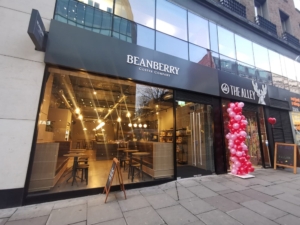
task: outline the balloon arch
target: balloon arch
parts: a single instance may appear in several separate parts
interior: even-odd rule
[[[244,102],[237,102],[235,103],[229,103],[228,106],[227,111],[229,115],[230,119],[228,126],[230,132],[225,136],[228,140],[228,148],[230,151],[231,173],[235,175],[245,175],[249,173],[255,171],[250,161],[250,157],[248,153],[248,146],[244,143],[246,139],[247,135],[246,131],[246,127],[248,123],[244,115],[242,115],[242,109],[244,106]]]

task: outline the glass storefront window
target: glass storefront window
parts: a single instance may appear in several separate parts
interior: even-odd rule
[[[234,34],[228,30],[218,26],[218,31],[219,49],[219,53],[228,57],[232,58],[236,59],[235,48]]]
[[[235,34],[236,52],[237,56],[237,60],[238,60],[245,63],[250,65],[254,65],[253,52],[252,46],[252,42],[240,36],[236,35]]]
[[[270,71],[270,63],[268,54],[268,50],[265,48],[257,44],[253,43],[254,57],[255,62],[255,66],[261,69],[268,71]]]
[[[38,123],[38,132],[29,187],[29,193],[41,191],[45,193],[52,193],[100,187],[104,187],[114,157],[118,158],[122,167],[121,171],[124,183],[136,183],[161,179],[172,179],[174,174],[173,133],[172,128],[174,123],[173,112],[173,94],[172,90],[139,84],[126,80],[113,79],[101,76],[91,75],[87,73],[48,68],[50,74],[45,87],[43,103],[40,108]],[[119,185],[118,180],[114,178],[113,185]]]
[[[253,80],[257,80],[256,71],[255,67],[252,66],[241,62],[237,62],[237,69],[238,73],[240,76],[249,78]]]
[[[213,59],[210,51],[206,49],[200,47],[192,44],[189,44],[189,60],[195,63],[197,63],[205,66],[212,67],[213,61]]]
[[[188,24],[189,38],[189,42],[199,46],[201,46],[207,49],[209,49],[210,45],[209,42],[209,38],[208,21],[192,13],[188,12]]]
[[[285,61],[285,57],[282,55],[280,55],[280,59],[282,71],[282,75],[287,78],[288,77]]]
[[[270,61],[271,72],[279,75],[282,75],[282,70],[281,65],[280,58],[279,54],[273,51],[269,50],[268,49]]]
[[[141,46],[151,49],[155,50],[154,49],[155,35],[155,31],[146,27],[139,25],[137,25],[137,45]]]
[[[156,30],[157,30],[170,35],[184,40],[187,41],[187,10],[183,9],[176,5],[165,0],[157,0],[156,19]]]
[[[210,49],[215,52],[219,52],[218,45],[218,39],[217,28],[216,24],[215,24],[211,22],[209,22],[209,28],[210,44]]]
[[[220,69],[226,72],[233,74],[237,74],[237,65],[236,60],[230,58],[222,55],[220,55]]]
[[[183,41],[165,34],[158,32],[156,32],[156,50],[170,55],[178,57],[183,59],[188,60],[188,46],[187,42]]]
[[[116,0],[115,5],[115,14],[126,19],[130,20],[148,27],[153,28],[154,28],[155,7],[155,0],[125,0],[127,1],[121,0]]]
[[[89,5],[96,8],[96,9],[100,9],[107,12],[112,13],[113,11],[113,1],[115,0],[77,0],[79,1]]]
[[[296,80],[295,62],[295,61],[289,58],[285,57],[284,58],[285,66],[286,68],[287,76],[289,79]]]
[[[257,70],[257,81],[262,83],[266,83],[267,84],[272,85],[272,76],[271,72],[258,69]]]
[[[93,28],[93,32],[99,33],[107,36],[111,36],[112,24],[112,15],[109,13],[99,10],[95,10],[94,13]]]

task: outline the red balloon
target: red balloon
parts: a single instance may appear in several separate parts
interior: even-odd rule
[[[251,172],[254,172],[254,168],[252,167],[248,169],[250,173]]]
[[[268,118],[268,122],[272,125],[274,125],[276,122],[276,118],[270,118],[272,117]]]
[[[237,139],[233,142],[237,145],[240,145],[241,141]]]
[[[237,175],[242,175],[241,171],[239,171],[241,170],[237,171]]]
[[[232,125],[230,124],[228,124],[228,128],[231,129],[232,129]]]
[[[248,155],[245,156],[248,161],[251,157]]]
[[[246,163],[247,167],[252,167],[252,163],[248,161]]]
[[[242,142],[244,142],[245,141],[245,137],[241,136],[239,136],[238,139]]]

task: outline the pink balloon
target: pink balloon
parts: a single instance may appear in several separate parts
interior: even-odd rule
[[[229,140],[235,140],[237,137],[237,135],[235,134],[231,134],[231,139]]]
[[[226,135],[226,139],[230,139],[230,136],[232,135],[228,134]]]
[[[230,159],[232,162],[236,162],[237,160],[237,158],[235,157],[230,157]]]
[[[240,162],[236,160],[234,163],[238,169],[241,165],[241,163]]]
[[[241,126],[237,123],[234,123],[233,126],[234,129],[237,129]]]
[[[237,115],[233,118],[237,121],[240,121],[241,120],[241,116],[239,115]]]
[[[239,102],[238,105],[239,108],[243,108],[244,107],[244,103],[243,102]]]
[[[247,120],[241,120],[241,122],[242,124],[247,125],[248,124]]]
[[[234,112],[230,112],[229,115],[230,117],[234,117],[236,114]]]
[[[236,151],[236,155],[239,157],[243,156],[242,155],[242,152],[240,151]]]
[[[236,169],[232,169],[231,172],[232,174],[236,175],[237,174],[237,170]]]
[[[235,106],[235,104],[234,103],[230,103],[229,105],[231,109],[232,107],[232,110]]]
[[[234,149],[231,149],[230,152],[232,154],[236,154],[238,152]]]
[[[233,109],[229,108],[227,110],[228,113],[232,112],[232,110]]]
[[[240,133],[239,134],[244,137],[248,136],[246,135],[248,134],[244,131],[240,131]]]

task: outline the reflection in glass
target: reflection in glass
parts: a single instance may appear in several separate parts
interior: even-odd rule
[[[219,69],[220,69],[220,55],[218,53],[212,52],[211,51],[213,61],[212,66],[212,68]]]
[[[237,70],[239,75],[243,77],[249,78],[253,80],[256,80],[256,71],[255,67],[252,66],[241,62],[237,62]]]
[[[288,79],[289,85],[289,87],[290,91],[298,94],[299,93],[298,82],[296,80],[292,79]]]
[[[135,22],[154,29],[155,6],[155,0],[142,0],[144,1],[138,0],[116,0],[115,9],[115,14],[119,16]]]
[[[237,35],[235,35],[236,50],[237,56],[237,60],[238,60],[245,63],[252,65],[254,65],[253,52],[252,46],[252,42],[244,38]]]
[[[29,188],[30,194],[42,191],[44,194],[103,187],[106,183],[108,174],[112,164],[112,159],[117,158],[122,164],[121,174],[125,183],[137,183],[151,181],[155,179],[172,179],[174,172],[173,144],[174,144],[172,127],[174,123],[173,112],[173,94],[172,90],[150,86],[137,84],[131,81],[113,79],[101,76],[80,72],[64,70],[59,72],[55,69],[49,68],[50,75],[45,86],[38,121],[37,137],[35,145],[34,157]],[[134,175],[129,169],[133,155],[128,150],[139,152],[143,156],[136,156],[135,161],[143,166],[136,166]],[[112,185],[119,185],[118,179],[114,179]],[[82,167],[88,169],[82,171]],[[140,174],[135,173],[140,170]]]
[[[155,31],[153,30],[140,25],[137,25],[137,45],[145,47],[150,49],[154,49],[154,47]]]
[[[271,72],[279,75],[282,75],[282,70],[281,65],[280,58],[279,54],[273,51],[269,50],[268,49],[269,54],[271,70]]]
[[[258,82],[262,83],[266,83],[267,84],[272,85],[272,76],[271,72],[258,69],[257,70],[257,78]]]
[[[235,60],[227,57],[225,56],[220,55],[220,64],[221,70],[232,74],[237,74],[237,65]]]
[[[296,77],[297,81],[300,81],[300,63],[296,62],[295,63],[296,73]]]
[[[68,9],[68,1],[66,0],[59,0],[61,1],[57,1],[55,13],[55,20],[62,22],[67,23]]]
[[[273,86],[274,85],[276,87],[283,88],[284,90],[285,86],[284,81],[284,77],[281,75],[277,75],[279,74],[272,73]]]
[[[89,0],[79,0],[77,1],[84,2],[86,4],[88,4],[98,9],[100,9],[107,12],[112,13],[113,5],[113,1],[115,0],[91,0],[93,1]]]
[[[289,58],[285,57],[284,58],[285,65],[287,76],[289,79],[296,80],[295,62],[295,61]]]
[[[270,66],[268,54],[268,50],[265,48],[261,46],[254,43],[253,42],[254,58],[255,62],[255,66],[261,69],[268,71],[270,71]]]
[[[109,36],[111,36],[112,22],[112,15],[109,13],[99,10],[95,10],[94,12],[93,29],[94,32]]]
[[[212,67],[213,61],[210,51],[208,51],[208,50],[192,44],[189,44],[189,60],[193,62],[198,63],[205,66]]]
[[[218,31],[219,49],[219,53],[223,55],[227,56],[231,58],[236,58],[235,49],[234,34],[231,32],[219,26],[218,27]]]
[[[114,16],[113,27],[113,37],[117,38],[121,40],[126,41],[130,43],[137,43],[137,27],[136,23],[130,21],[122,18],[120,17]]]
[[[209,30],[210,34],[209,32],[210,40],[210,49],[215,52],[219,52],[218,45],[218,39],[217,28],[216,24],[215,24],[211,22],[209,22]]]
[[[187,41],[187,11],[165,0],[157,0],[156,22],[156,28],[157,30],[170,35],[184,40]]]
[[[193,44],[201,46],[208,49],[210,48],[209,40],[208,21],[192,13],[188,12],[188,20],[189,28],[188,26],[189,36],[189,42],[193,43]]]
[[[280,55],[280,59],[282,71],[282,75],[287,78],[288,77],[285,61],[285,57],[282,55]]]
[[[162,33],[158,32],[156,32],[156,50],[170,55],[178,57],[183,59],[188,60],[188,46],[187,42],[182,41],[178,39]]]

